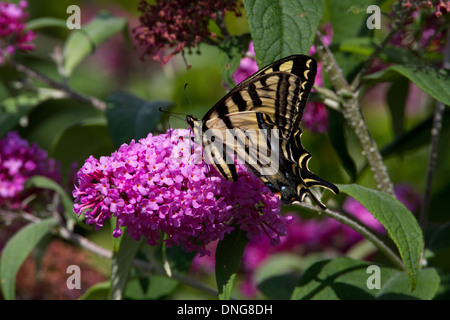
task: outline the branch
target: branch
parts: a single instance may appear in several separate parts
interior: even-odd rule
[[[53,88],[58,89],[64,92],[67,96],[79,101],[83,103],[86,103],[101,111],[106,111],[106,106],[105,102],[94,97],[86,96],[82,94],[77,92],[70,88],[57,82],[50,78],[21,64],[11,60],[9,63],[13,67],[18,71],[24,73],[31,78],[33,78]]]
[[[323,99],[322,103],[327,106],[339,112],[342,112],[341,108],[340,110],[339,97],[334,93],[335,92],[324,87],[320,87],[316,85],[312,86],[316,92],[320,94],[319,95],[323,97]]]

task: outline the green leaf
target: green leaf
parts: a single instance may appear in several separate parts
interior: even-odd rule
[[[409,210],[401,203],[390,195],[374,190],[352,184],[354,185],[337,185],[341,191],[351,196],[361,203],[385,228],[389,236],[397,246],[399,252],[409,276],[411,285],[411,292],[415,289],[418,279],[420,258],[423,245],[423,237],[422,232],[415,218]]]
[[[14,97],[9,97],[0,102],[0,136],[4,135],[9,131],[16,127],[20,119],[31,112],[34,108],[44,101],[51,99],[63,98],[65,94],[58,90],[48,89],[42,89],[37,92],[26,92]]]
[[[141,282],[139,278],[135,278],[128,282],[125,294],[126,299],[140,300],[149,299],[155,300],[157,299],[161,299],[169,295],[178,287],[179,283],[177,280],[168,277],[154,274],[147,278],[144,279],[149,283],[144,287]]]
[[[386,82],[393,81],[399,78],[403,77],[407,78],[432,97],[446,105],[450,105],[450,85],[450,70],[442,69],[438,70],[428,66],[412,65],[393,65],[386,69],[364,77],[364,79],[370,83],[375,82]]]
[[[357,1],[351,0],[326,0],[326,9],[329,14],[333,30],[333,42],[337,42],[339,43],[348,40],[370,35],[373,31],[367,28],[366,21],[369,16],[366,12],[368,6],[373,4],[377,1],[371,0],[361,0]]]
[[[111,299],[115,300],[119,300],[123,298],[126,288],[129,276],[130,271],[133,265],[134,260],[140,246],[140,241],[137,241],[131,238],[127,233],[123,233],[119,248],[117,252],[114,252],[111,267]]]
[[[149,278],[146,274],[144,280],[138,271],[138,276],[141,276],[128,283],[126,293],[126,297],[136,299],[160,299],[169,295],[178,287],[179,281],[166,275],[162,275],[152,274]],[[187,252],[180,247],[176,246],[165,248],[165,253],[164,255],[162,245],[157,247],[145,245],[147,246],[142,246],[140,252],[143,257],[139,257],[144,260],[150,261],[151,264],[159,265],[163,265],[164,261],[168,263],[173,273],[184,274],[189,270],[192,264],[192,261],[196,254],[196,252]]]
[[[228,300],[230,299],[232,287],[240,264],[241,259],[248,241],[248,239],[245,232],[239,229],[236,229],[229,234],[225,235],[224,239],[218,242],[215,257],[215,269],[216,281],[219,293],[219,299],[224,300]]]
[[[365,300],[375,298],[366,284],[369,276],[366,271],[370,263],[343,257],[330,260],[326,260],[314,263],[311,267],[307,269],[293,292],[291,299],[298,300],[319,300],[354,299]],[[396,270],[389,269],[389,274],[386,272],[381,272],[381,287],[385,284],[392,272],[396,273]]]
[[[6,300],[11,300],[15,298],[15,282],[16,274],[27,257],[39,242],[53,227],[57,225],[57,220],[53,218],[49,218],[36,223],[30,224],[19,230],[7,243],[2,252],[0,264],[0,282],[3,295]]]
[[[377,46],[372,37],[361,37],[351,38],[352,34],[347,37],[341,37],[336,54],[342,53],[347,54],[348,58],[355,57],[355,54],[364,57],[369,57],[373,53]],[[379,57],[383,62],[391,64],[419,64],[422,62],[419,57],[408,49],[395,46],[390,46],[388,45],[380,52]],[[366,19],[362,21],[365,23]]]
[[[376,297],[379,299],[391,299],[395,300],[402,299],[419,299],[430,300],[437,294],[440,284],[440,278],[436,270],[432,268],[427,268],[419,271],[418,283],[416,289],[411,293],[407,274],[403,272],[400,272],[392,276],[386,284],[382,288]]]
[[[268,260],[260,267],[256,271],[254,277],[256,284],[257,282],[258,289],[270,299],[280,299],[284,300],[289,299],[300,277],[301,272],[301,268],[303,265],[303,258],[293,254],[279,253],[270,256]]]
[[[162,246],[160,251],[158,249],[156,257],[160,263],[164,262],[164,257],[170,265],[171,270],[174,272],[180,272],[178,273],[186,272],[191,267],[192,261],[196,255],[196,252],[187,252],[179,246],[174,246],[165,249],[165,255],[163,254],[163,250]]]
[[[67,29],[67,21],[63,19],[54,18],[50,17],[40,17],[42,18],[37,18],[33,20],[27,22],[26,27],[27,30],[35,30],[43,28],[52,27],[56,27],[63,28]]]
[[[64,208],[64,213],[67,220],[67,223],[69,227],[69,231],[73,229],[73,222],[78,220],[76,214],[73,213],[73,203],[72,199],[65,191],[60,185],[53,180],[47,177],[38,175],[32,177],[27,180],[26,185],[28,187],[34,187],[52,190],[56,192],[61,198],[61,202]]]
[[[63,131],[56,137],[55,142],[50,151],[50,155],[61,162],[61,172],[66,174],[63,181],[68,179],[74,162],[80,167],[84,164],[85,160],[91,155],[97,158],[104,155],[111,154],[115,149],[113,143],[109,134],[105,117],[95,117],[83,119],[65,127]]]
[[[244,4],[246,11],[254,45],[258,65],[262,67],[267,65],[278,59],[294,54],[309,54],[315,35],[316,30],[323,15],[324,7],[324,0],[318,0],[314,1],[306,0],[280,0],[276,1],[260,0],[244,0]]]
[[[305,272],[295,289],[292,295],[291,299],[332,300],[340,299],[361,300],[386,299],[432,299],[436,294],[439,287],[440,280],[437,272],[433,269],[425,269],[420,271],[417,286],[415,291],[411,294],[409,278],[407,273],[391,268],[377,265],[376,264],[344,257],[340,257],[332,260],[321,261],[314,264]],[[379,276],[379,288],[371,286],[375,283],[374,279]],[[370,266],[374,267],[377,269],[369,269]]]
[[[146,137],[149,133],[154,131],[163,114],[159,109],[166,110],[173,106],[173,102],[163,101],[152,101],[150,102],[129,93],[121,92],[116,92],[107,97],[107,107],[106,114],[108,121],[108,128],[111,136],[117,148],[124,143],[129,143],[133,139],[137,140]]]
[[[325,7],[326,12],[329,16],[333,31],[332,44],[340,44],[345,41],[348,44],[349,39],[359,39],[352,42],[358,41],[360,45],[358,54],[351,54],[339,51],[333,52],[335,58],[344,76],[349,80],[356,74],[359,69],[361,64],[367,59],[363,54],[370,50],[366,41],[372,37],[373,31],[367,28],[366,22],[368,17],[366,10],[369,5],[375,4],[373,0],[360,0],[356,2],[352,0],[327,0]],[[354,43],[353,48],[358,47]]]
[[[106,125],[106,119],[103,113],[89,105],[80,103],[76,101],[68,99],[62,100],[48,100],[42,103],[28,114],[28,123],[27,127],[23,129],[28,140],[36,142],[42,148],[49,151],[50,157],[54,146],[58,142],[61,136],[67,128],[80,122],[81,121],[95,117],[103,117]]]
[[[384,47],[379,56],[381,60],[389,64],[411,65],[415,64],[419,64],[423,63],[420,57],[412,51],[407,48],[392,45],[388,45]]]
[[[123,30],[127,23],[126,19],[112,16],[111,14],[104,12],[100,12],[95,18],[91,20],[89,24],[85,25],[79,30],[75,30],[71,33],[66,42],[63,49],[64,61],[63,65],[66,76],[70,76],[78,64],[88,55],[94,52],[98,46]]]
[[[110,293],[111,286],[111,282],[109,280],[94,285],[89,288],[82,296],[77,299],[79,300],[101,300],[109,297]]]
[[[350,53],[367,57],[371,55],[376,47],[371,37],[359,37],[355,38],[348,38],[344,39],[340,42],[338,47],[338,51],[342,53]]]

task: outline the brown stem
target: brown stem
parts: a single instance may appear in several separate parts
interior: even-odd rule
[[[62,91],[67,94],[67,96],[84,103],[91,105],[97,109],[102,111],[106,111],[106,106],[105,102],[94,97],[87,96],[77,92],[70,88],[57,82],[54,80],[44,75],[21,64],[14,61],[9,61],[10,65],[14,67],[17,71],[25,73],[26,75],[39,81],[53,88],[58,89]]]

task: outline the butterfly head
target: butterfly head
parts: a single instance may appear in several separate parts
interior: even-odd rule
[[[186,117],[186,121],[191,128],[194,129],[195,123],[197,121],[198,121],[200,120],[195,117],[191,115],[187,115]]]

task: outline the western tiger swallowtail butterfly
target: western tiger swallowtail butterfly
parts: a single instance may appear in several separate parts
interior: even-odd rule
[[[302,201],[307,195],[322,208],[326,206],[311,192],[311,187],[324,187],[336,194],[340,191],[335,185],[320,178],[308,169],[308,163],[312,155],[303,148],[301,140],[302,131],[299,126],[317,71],[317,63],[312,57],[304,55],[293,55],[277,61],[261,69],[228,92],[200,121],[193,116],[187,116],[186,120],[194,132],[194,137],[199,137],[209,164],[213,165],[224,179],[231,181],[237,181],[236,167],[229,155],[234,154],[274,193],[279,195],[283,204],[289,204]]]

